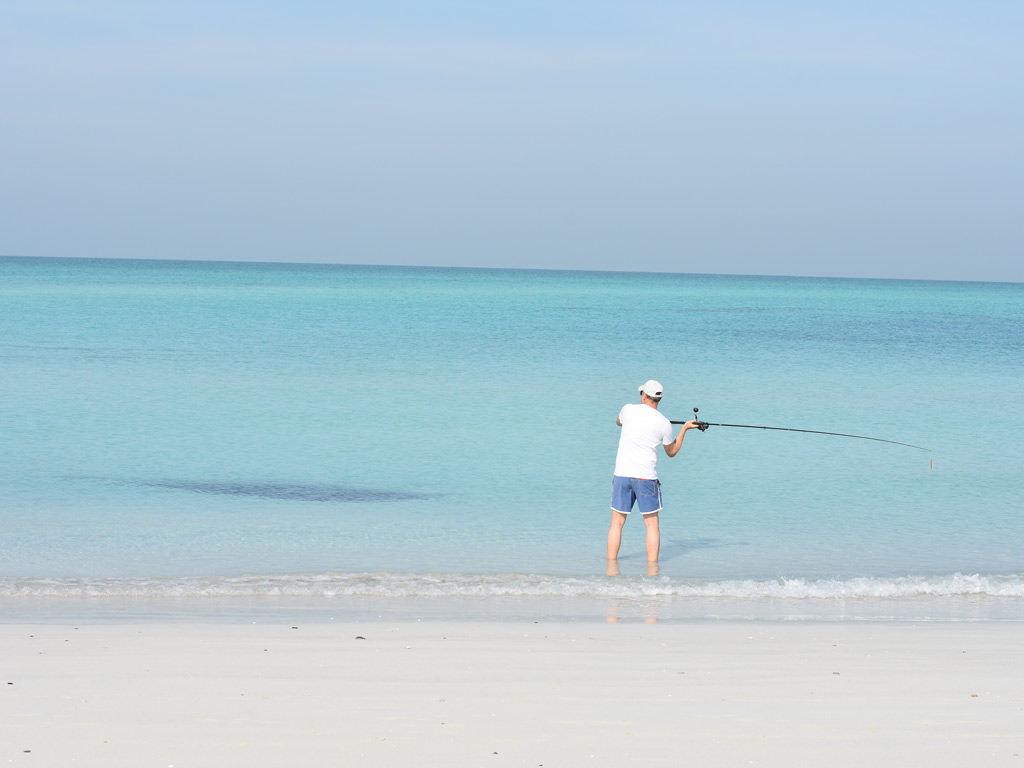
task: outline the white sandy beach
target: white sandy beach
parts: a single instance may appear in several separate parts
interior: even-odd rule
[[[1024,765],[1024,627],[1017,624],[898,624],[742,622],[617,623],[379,622],[279,625],[274,624],[0,625],[0,763],[19,766],[325,766],[362,765],[532,766],[659,765],[732,766],[913,765],[917,766]]]

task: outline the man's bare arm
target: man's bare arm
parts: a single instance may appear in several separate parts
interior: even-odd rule
[[[665,452],[669,457],[673,457],[678,453],[681,448],[685,435],[688,430],[696,427],[698,422],[694,419],[683,424],[674,442],[664,446]]]

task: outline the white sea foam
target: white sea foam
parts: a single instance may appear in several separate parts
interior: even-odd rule
[[[838,601],[864,599],[884,600],[962,598],[1024,598],[1024,574],[995,575],[961,574],[933,577],[825,579],[785,578],[766,580],[737,580],[707,581],[661,578],[503,574],[326,573],[289,575],[254,575],[214,578],[72,578],[56,579],[0,578],[0,598],[179,598],[284,597],[329,598],[354,597],[383,598],[523,597],[530,598],[646,598]]]

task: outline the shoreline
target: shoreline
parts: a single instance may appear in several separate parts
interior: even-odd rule
[[[439,597],[405,596],[400,597],[275,595],[251,596],[41,596],[0,597],[0,626],[22,624],[229,624],[306,622],[326,624],[367,621],[417,621],[463,623],[529,623],[536,620],[561,623],[621,622],[676,623],[724,622],[745,623],[853,623],[1024,624],[1024,599],[1017,597],[955,595],[909,598],[764,598],[648,596],[610,597],[560,597],[469,595]]]
[[[736,765],[1021,765],[1024,738],[1019,726],[1024,708],[1024,628],[1015,623],[685,622],[644,623],[639,619],[623,623],[375,620],[327,623],[105,623],[0,625],[2,654],[0,759],[17,766],[33,764],[250,766],[366,764],[384,766],[447,762],[457,765],[588,766],[640,759],[652,764]]]

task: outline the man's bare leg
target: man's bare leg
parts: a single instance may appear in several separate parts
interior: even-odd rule
[[[622,528],[626,521],[628,515],[613,510],[608,536],[607,559],[616,561],[620,547]]]
[[[660,534],[658,514],[659,513],[655,512],[644,516],[646,528],[646,548],[649,563],[654,563],[658,561],[660,552]]]

